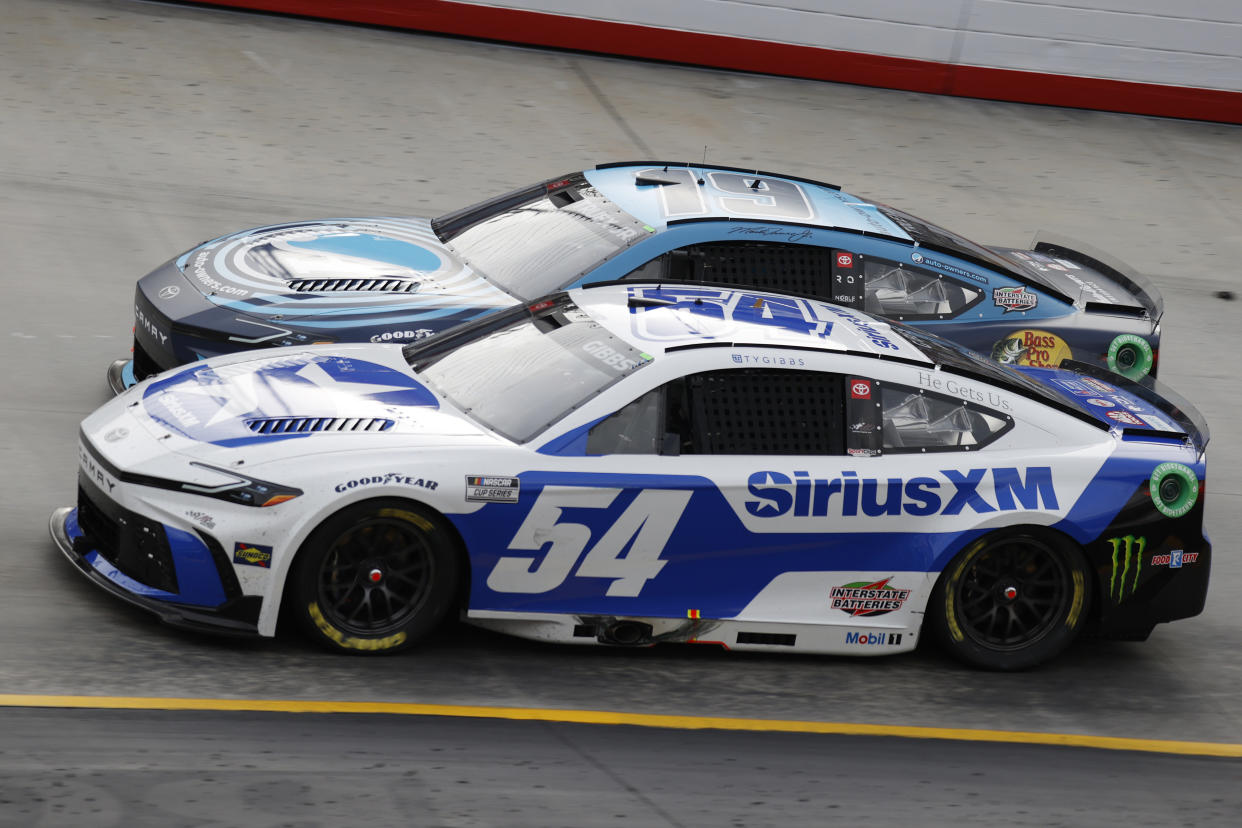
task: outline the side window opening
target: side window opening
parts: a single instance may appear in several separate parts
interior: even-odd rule
[[[925,392],[918,389],[859,378],[849,378],[847,385],[852,389],[847,421],[849,425],[848,453],[856,455],[976,450],[996,440],[1013,426],[1013,418],[967,401]]]
[[[840,376],[812,371],[768,369],[737,369],[699,373],[677,379],[640,397],[596,425],[587,435],[587,455],[619,454],[814,455],[842,455],[845,441],[842,423],[844,412]]]
[[[945,318],[957,315],[979,302],[983,296],[982,290],[930,272],[875,258],[867,258],[863,263],[865,279],[865,311],[904,320]]]
[[[664,443],[664,410],[665,388],[657,388],[633,401],[593,427],[588,434],[586,453],[590,455],[623,454],[658,454]]]
[[[708,282],[776,290],[829,301],[901,320],[942,319],[956,316],[983,300],[984,291],[979,287],[901,263],[814,245],[765,242],[715,242],[680,248],[661,255],[628,273],[626,279]]]
[[[681,452],[688,454],[760,454],[825,455],[844,453],[840,376],[810,371],[754,369],[738,369],[694,374],[685,379],[680,411],[675,412],[681,419]]]
[[[832,249],[819,246],[765,242],[717,242],[690,246],[670,251],[630,272],[624,279],[667,279],[671,281],[706,282],[778,290],[831,301]]]

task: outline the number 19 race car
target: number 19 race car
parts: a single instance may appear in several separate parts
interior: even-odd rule
[[[413,342],[504,307],[526,303],[559,289],[604,281],[638,279],[773,289],[840,304],[915,324],[1006,363],[1054,368],[1063,358],[1090,362],[1136,379],[1157,369],[1162,301],[1158,291],[1126,266],[1076,243],[1043,235],[1030,250],[983,247],[908,214],[806,179],[714,166],[693,167],[650,162],[605,165],[547,181],[435,219],[375,218],[305,221],[248,230],[204,243],[170,261],[139,281],[136,292],[133,359],[114,362],[108,377],[114,392],[158,372],[207,357],[269,346],[346,342]]]
[[[148,380],[107,403],[82,423],[77,507],[55,512],[50,531],[64,554],[97,585],[178,625],[272,636],[282,604],[313,639],[345,652],[396,651],[417,642],[453,609],[473,624],[544,641],[622,645],[701,641],[741,650],[874,655],[907,651],[928,631],[969,663],[996,669],[1026,668],[1059,653],[1085,627],[1107,637],[1145,638],[1156,624],[1200,613],[1208,584],[1210,548],[1201,528],[1207,430],[1196,410],[1145,378],[1140,384],[1093,368],[1012,370],[938,338],[837,305],[778,294],[689,286],[613,284],[577,289],[489,316],[418,345],[318,345],[215,358]]]

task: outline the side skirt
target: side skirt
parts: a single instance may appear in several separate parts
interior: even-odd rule
[[[863,656],[879,656],[911,651],[918,643],[919,627],[877,624],[799,624],[692,618],[688,619],[508,612],[484,610],[466,612],[465,622],[486,629],[531,640],[568,644],[620,646],[650,646],[660,643],[715,644],[729,650]]]

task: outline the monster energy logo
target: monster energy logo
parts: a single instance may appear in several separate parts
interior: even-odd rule
[[[1112,549],[1112,572],[1110,582],[1110,597],[1120,603],[1128,593],[1133,594],[1137,588],[1146,542],[1145,537],[1128,536],[1108,539]],[[1131,579],[1131,569],[1133,569],[1133,575]]]

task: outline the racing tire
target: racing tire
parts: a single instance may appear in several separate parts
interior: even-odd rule
[[[1070,644],[1081,629],[1087,616],[1089,573],[1084,556],[1074,543],[1056,534],[1031,526],[993,532],[974,542],[952,560],[939,579],[930,599],[927,615],[933,634],[952,655],[972,666],[998,671],[1013,671],[1031,668],[1056,656]]]
[[[456,538],[440,516],[415,504],[394,498],[356,503],[327,518],[309,537],[292,565],[288,608],[303,631],[319,645],[336,652],[356,654],[391,654],[405,650],[427,636],[441,621],[457,598],[461,569]]]

